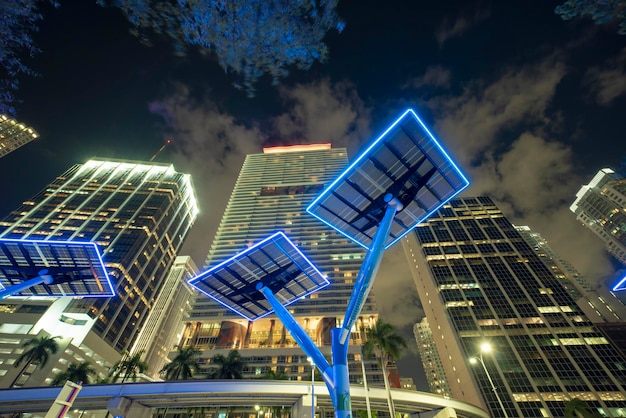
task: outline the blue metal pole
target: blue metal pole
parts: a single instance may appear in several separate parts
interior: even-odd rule
[[[349,341],[340,342],[342,328],[335,328],[331,330],[332,357],[335,385],[334,389],[336,401],[335,405],[335,418],[352,418],[349,374],[347,360]]]
[[[34,286],[44,283],[47,284],[51,284],[54,280],[52,276],[48,275],[48,270],[39,270],[39,275],[33,278],[12,286],[0,291],[0,300],[3,300],[12,295]]]
[[[356,280],[346,312],[342,326],[342,332],[340,338],[342,344],[346,342],[353,326],[364,305],[373,285],[375,277],[381,262],[384,252],[384,246],[389,234],[392,224],[396,212],[402,209],[402,205],[398,199],[389,194],[384,198],[388,205],[383,218],[372,241],[371,246],[366,254]]]
[[[270,289],[264,286],[262,282],[259,282],[256,287],[266,298],[285,327],[307,356],[311,358],[316,366],[320,371],[328,388],[332,398],[334,384],[333,369],[321,352],[306,332],[289,312],[276,297]],[[333,398],[333,404],[336,402]]]

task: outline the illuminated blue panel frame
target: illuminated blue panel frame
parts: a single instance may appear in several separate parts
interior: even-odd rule
[[[277,232],[251,247],[189,280],[188,283],[200,292],[208,296],[235,313],[251,321],[261,318],[273,312],[272,308],[261,292],[255,288],[259,281],[272,290],[281,303],[285,306],[329,285],[329,281],[287,237],[283,232]]]
[[[88,242],[37,240],[27,240],[0,238],[0,291],[38,276],[41,270],[48,270],[48,274],[58,279],[58,283],[48,284],[39,284],[15,294],[14,296],[42,296],[105,297],[115,296],[114,288],[108,275],[96,243]]]
[[[612,290],[615,291],[622,291],[626,290],[626,276],[624,276],[613,288]]]
[[[306,208],[309,213],[368,250],[387,206],[385,196],[389,193],[400,200],[404,207],[395,217],[385,245],[386,250],[469,185],[469,181],[449,156],[433,135],[412,109],[408,109],[386,130],[332,183]]]

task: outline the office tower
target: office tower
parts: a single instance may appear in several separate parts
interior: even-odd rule
[[[145,163],[119,160],[93,159],[83,164],[75,165],[59,176],[34,197],[24,202],[0,223],[0,236],[29,239],[71,240],[92,241],[99,246],[110,277],[114,282],[116,296],[111,298],[89,298],[73,300],[63,311],[66,317],[82,315],[94,320],[92,330],[117,351],[127,350],[131,348],[164,282],[168,272],[197,214],[198,210],[190,176],[177,172],[171,164]]]
[[[434,339],[454,398],[486,407],[494,417],[533,417],[564,416],[565,402],[575,398],[585,401],[591,408],[601,410],[607,416],[618,416],[626,405],[626,360],[596,327],[592,324],[559,280],[488,197],[453,199],[402,241],[421,301],[434,335]]]
[[[330,329],[336,327],[343,318],[354,280],[360,268],[364,251],[305,212],[307,205],[331,182],[341,173],[348,160],[346,150],[342,148],[331,148],[330,144],[309,145],[265,148],[261,154],[247,155],[207,258],[206,266],[214,265],[230,257],[279,230],[285,233],[331,282],[330,286],[289,306],[290,311],[324,353],[330,353]],[[231,349],[238,349],[248,364],[247,377],[262,376],[271,371],[287,375],[293,380],[308,380],[311,375],[311,366],[304,354],[274,314],[251,322],[224,308],[208,297],[200,296],[195,301],[181,344],[194,346],[204,351],[201,357],[209,359],[218,353],[226,354]],[[360,328],[375,323],[377,316],[374,298],[371,294],[363,309],[358,327],[352,335],[353,344],[361,344]],[[359,347],[351,347],[350,354],[352,376],[357,382],[361,375]],[[370,384],[382,383],[382,376],[375,363],[367,364]]]
[[[0,114],[0,158],[6,155],[20,147],[35,139],[39,136],[33,129],[5,115]]]
[[[444,366],[435,344],[433,333],[428,323],[428,319],[425,317],[418,323],[414,324],[413,330],[422,364],[429,388],[430,392],[440,395],[450,397],[451,391],[445,373]]]
[[[589,184],[582,186],[578,192],[574,203],[570,206],[570,210],[575,213],[578,220],[603,240],[609,253],[626,266],[626,179],[608,168],[604,168],[595,175]]]
[[[591,321],[595,323],[610,322],[623,322],[626,318],[626,306],[607,286],[601,283],[594,286],[583,277],[570,262],[562,258],[551,248],[546,240],[538,233],[533,231],[527,226],[514,226],[515,228],[557,278],[561,280],[563,285]]]
[[[155,379],[159,377],[159,372],[168,361],[168,355],[174,346],[181,339],[183,328],[183,317],[187,315],[191,307],[190,303],[195,293],[185,281],[197,275],[198,270],[190,256],[178,256],[175,260],[143,327],[131,351],[133,353],[144,351],[143,359],[148,364],[147,375]]]

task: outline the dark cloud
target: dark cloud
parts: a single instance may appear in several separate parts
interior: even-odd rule
[[[478,5],[473,5],[471,12],[467,11],[461,13],[454,18],[445,18],[439,27],[435,35],[436,40],[441,48],[448,40],[458,38],[474,27],[486,20],[491,14],[490,10]]]
[[[423,75],[417,77],[405,84],[405,88],[412,87],[412,88],[433,87],[437,87],[446,88],[450,87],[451,79],[451,71],[448,69],[441,66],[429,66],[426,70]]]
[[[626,93],[626,48],[623,48],[617,56],[607,61],[603,67],[598,66],[589,69],[586,74],[586,81],[587,85],[598,104],[606,106],[609,105],[616,99]]]

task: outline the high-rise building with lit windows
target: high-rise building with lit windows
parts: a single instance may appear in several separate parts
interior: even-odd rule
[[[487,197],[453,199],[403,240],[403,245],[426,316],[434,335],[434,341],[442,361],[453,398],[485,407],[493,417],[547,417],[564,416],[565,401],[577,398],[584,401],[593,409],[609,417],[621,416],[626,406],[626,359],[593,324],[576,303],[566,288],[492,201]],[[481,351],[484,343],[490,343],[491,352]]]
[[[332,148],[330,144],[308,145],[265,148],[261,154],[247,155],[206,260],[207,267],[225,260],[278,230],[283,231],[331,282],[330,286],[289,306],[290,311],[324,353],[330,354],[330,329],[340,325],[364,254],[363,250],[305,212],[307,205],[331,182],[341,173],[349,160],[344,148]],[[285,374],[292,380],[306,380],[311,378],[311,366],[303,352],[277,318],[272,315],[250,322],[223,307],[208,297],[198,296],[187,322],[182,345],[192,345],[204,351],[202,355],[207,361],[203,367],[210,367],[208,360],[218,353],[226,354],[231,349],[238,349],[248,366],[245,372],[247,377],[262,376],[272,371],[280,375]],[[371,293],[361,313],[358,326],[351,335],[355,346],[350,348],[349,356],[352,380],[360,381],[362,377],[358,344],[361,340],[360,328],[375,323],[377,314],[374,297]],[[369,384],[383,384],[382,376],[375,361],[366,363]]]
[[[626,266],[626,179],[611,169],[605,168],[598,172],[588,184],[583,186],[578,192],[575,200],[570,209],[581,223],[588,228],[604,242],[609,253]]]
[[[591,321],[595,323],[614,322],[623,322],[626,318],[626,306],[604,283],[592,284],[582,276],[572,264],[557,254],[540,234],[532,230],[527,226],[514,226],[520,235],[524,238],[550,270],[561,280],[563,285]]]
[[[35,139],[39,136],[36,131],[22,123],[19,122],[0,113],[0,158],[4,156],[26,144]]]
[[[418,353],[420,357],[429,388],[431,392],[440,395],[450,397],[451,391],[445,374],[445,370],[441,358],[438,353],[434,339],[435,337],[428,323],[428,319],[425,317],[418,323],[414,324],[413,330],[417,345]]]
[[[62,309],[66,318],[82,315],[94,320],[92,331],[117,351],[127,350],[131,348],[159,293],[181,246],[198,213],[195,195],[189,175],[177,172],[171,164],[134,162],[122,160],[92,159],[83,164],[75,165],[59,176],[35,196],[24,202],[0,222],[0,236],[12,238],[91,241],[99,246],[110,277],[114,283],[116,296],[111,298],[87,298],[74,300]]]
[[[195,293],[187,283],[187,280],[195,276],[198,271],[196,266],[190,256],[178,256],[170,270],[163,286],[132,348],[130,353],[144,352],[143,360],[148,364],[146,374],[155,379],[160,377],[159,371],[169,362],[168,356],[172,349],[180,340],[183,329],[183,318],[189,313]]]

